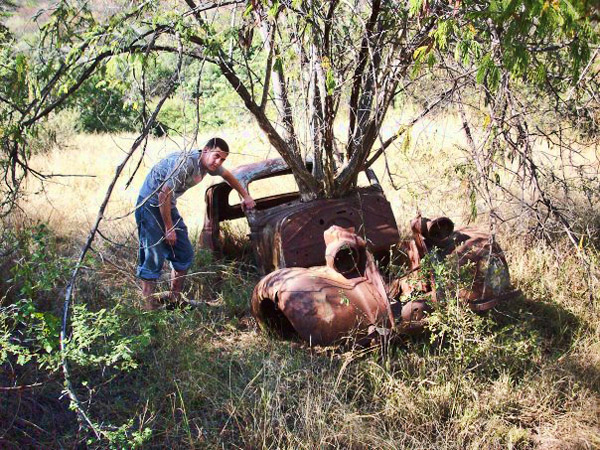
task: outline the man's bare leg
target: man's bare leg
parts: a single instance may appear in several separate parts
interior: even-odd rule
[[[183,289],[185,278],[187,271],[177,271],[172,268],[171,275],[171,289],[170,300],[176,303],[181,300],[181,293]]]
[[[157,299],[154,294],[156,287],[156,281],[148,280],[141,280],[142,287],[143,301],[144,299],[143,309],[150,311],[160,308],[161,304]]]

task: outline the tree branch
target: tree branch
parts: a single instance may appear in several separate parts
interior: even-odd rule
[[[365,31],[361,42],[361,46],[358,58],[358,62],[353,77],[353,85],[349,105],[349,114],[348,143],[346,155],[349,160],[357,144],[356,133],[356,125],[358,118],[358,105],[363,79],[363,74],[368,61],[369,50],[374,34],[374,30],[380,11],[380,0],[374,0],[372,6],[370,17],[365,27]]]
[[[318,185],[312,175],[307,170],[298,151],[290,147],[288,142],[277,132],[263,110],[256,103],[240,79],[220,48],[219,47],[217,57],[218,59],[217,64],[225,77],[236,92],[244,102],[247,108],[257,121],[260,127],[268,137],[269,141],[282,157],[292,171],[299,187],[302,199],[307,200],[313,198],[318,189]],[[205,40],[195,35],[189,37],[190,41],[202,47],[206,45]],[[184,0],[193,10],[196,6],[193,0]],[[202,25],[204,24],[203,18],[198,14],[194,14],[197,21]]]
[[[180,39],[179,44],[181,49],[176,70],[171,77],[169,87],[158,103],[155,109],[123,160],[116,169],[115,174],[109,186],[99,209],[96,220],[81,251],[80,256],[76,264],[66,289],[60,337],[61,363],[65,384],[65,389],[80,420],[94,432],[96,436],[100,439],[100,432],[95,424],[91,421],[79,400],[72,386],[67,358],[69,341],[68,330],[70,311],[70,306],[73,296],[73,292],[79,271],[83,264],[84,259],[94,239],[115,186],[126,164],[148,134],[158,114],[164,103],[174,89],[178,82],[182,61],[183,46]]]

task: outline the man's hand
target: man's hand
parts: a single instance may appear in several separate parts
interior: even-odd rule
[[[256,204],[254,200],[250,195],[242,186],[240,183],[232,173],[226,169],[223,169],[221,176],[232,188],[236,190],[242,199],[241,203],[241,207],[242,211],[246,211],[255,208]]]
[[[177,236],[174,228],[169,228],[165,233],[165,239],[167,243],[171,246],[175,246],[177,240]]]
[[[252,209],[256,206],[256,204],[253,198],[249,195],[248,195],[242,199],[241,206],[242,210],[245,211]]]

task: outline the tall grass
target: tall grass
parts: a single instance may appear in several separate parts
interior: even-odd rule
[[[75,367],[74,376],[77,389],[95,421],[128,427],[111,435],[114,449],[136,446],[146,448],[335,449],[596,448],[600,447],[600,329],[598,313],[590,301],[580,262],[567,246],[559,261],[554,250],[541,242],[518,239],[505,231],[498,238],[507,255],[513,283],[523,294],[485,316],[477,316],[457,304],[441,313],[441,326],[420,337],[399,338],[391,344],[365,349],[351,347],[318,349],[297,341],[282,341],[258,331],[248,313],[249,294],[259,277],[253,266],[243,228],[226,233],[227,245],[237,248],[241,258],[221,261],[199,250],[184,293],[189,297],[208,301],[206,306],[195,309],[145,313],[138,310],[139,294],[133,274],[135,261],[135,226],[131,215],[116,220],[132,210],[138,189],[151,164],[170,151],[191,146],[183,141],[151,139],[146,156],[129,189],[119,183],[102,230],[114,243],[100,240],[79,284],[77,299],[94,311],[112,307],[124,325],[125,338],[146,335],[150,341],[135,350],[137,368],[124,372],[109,365]],[[454,178],[460,121],[448,114],[415,129],[390,152],[388,162],[380,161],[374,166],[392,203],[399,225],[404,227],[417,210],[428,216],[446,214],[461,225],[471,211],[460,180]],[[32,158],[33,167],[47,172],[95,175],[95,178],[57,178],[43,187],[30,181],[29,194],[22,206],[29,217],[46,222],[67,253],[73,241],[85,236],[115,167],[134,136],[79,135],[65,147]],[[25,417],[14,426],[3,416],[0,439],[25,445],[35,441],[51,448],[81,444],[74,417],[66,412],[64,403],[48,407],[65,415],[59,434],[32,432],[37,423],[52,427],[48,420]],[[228,167],[276,156],[257,131],[230,129],[219,133],[233,145]],[[180,199],[180,209],[195,237],[203,224],[203,189],[196,187]],[[33,391],[25,395],[29,403],[42,402],[43,393]],[[89,448],[107,448],[107,441],[88,441]],[[18,403],[14,394],[0,392],[12,407]],[[60,380],[45,385],[58,396]],[[591,250],[593,269],[597,271],[598,255]],[[60,311],[59,290],[55,310]]]

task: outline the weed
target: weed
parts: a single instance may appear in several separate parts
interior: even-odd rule
[[[434,257],[423,266],[435,273],[436,291],[446,292],[430,316],[430,334],[407,338],[381,349],[317,349],[256,332],[248,316],[250,293],[259,276],[250,264],[251,253],[244,230],[225,230],[222,237],[236,259],[215,259],[209,252],[198,251],[187,285],[190,295],[212,301],[209,308],[142,313],[134,306],[139,292],[132,279],[135,250],[95,247],[95,257],[87,262],[76,293],[82,309],[77,311],[72,350],[73,382],[94,419],[104,424],[116,424],[102,441],[90,441],[89,448],[173,448],[406,449],[549,448],[594,448],[600,446],[600,341],[598,309],[588,297],[583,268],[569,244],[553,243],[563,257],[557,261],[555,249],[543,242],[516,236],[512,230],[498,235],[508,260],[513,285],[524,293],[482,316],[474,313],[458,300],[457,290],[470,284],[469,266],[461,270],[453,260],[442,264]],[[102,154],[104,158],[95,160],[94,178],[78,178],[46,186],[46,196],[30,197],[24,207],[31,216],[48,220],[46,248],[37,258],[33,238],[2,242],[5,299],[2,305],[7,326],[0,335],[0,357],[7,354],[0,376],[4,386],[44,383],[41,387],[16,393],[0,391],[0,436],[24,447],[66,448],[86,445],[87,435],[78,435],[76,418],[61,397],[62,384],[40,376],[39,355],[44,354],[43,346],[16,334],[15,319],[21,309],[57,314],[63,271],[52,281],[53,266],[67,263],[56,250],[52,235],[77,235],[95,215],[101,183],[110,176],[120,156],[119,146],[127,146],[133,136],[76,135],[68,159],[58,149],[31,157],[32,167],[44,167],[56,173],[89,173],[89,154]],[[404,190],[386,190],[401,227],[419,209],[424,215],[449,214],[454,219],[468,216],[473,205],[452,169],[463,162],[452,151],[460,136],[461,120],[447,113],[426,125],[446,132],[430,133],[420,126],[412,128],[410,146],[389,160],[391,176],[379,176],[387,189],[390,177],[403,182]],[[223,133],[253,153],[248,157],[233,152],[228,167],[264,158],[269,149],[258,133],[227,130]],[[202,226],[197,192],[182,197],[178,204],[191,231]],[[128,213],[138,192],[118,188],[108,216]],[[150,140],[147,153],[150,163],[185,143]],[[121,222],[111,221],[111,231],[119,229],[118,242],[135,232],[130,215]],[[580,246],[589,254],[591,273],[597,273],[599,259],[591,238]],[[22,287],[31,290],[31,304],[17,304]],[[17,363],[19,351],[29,351],[32,357],[20,367]],[[41,338],[41,330],[30,325],[19,328],[19,333],[30,329]],[[447,172],[450,177],[445,190],[438,182]],[[383,162],[376,162],[374,170],[384,174]],[[19,261],[21,276],[9,271]],[[141,185],[142,167],[133,183]],[[20,249],[28,239],[30,250]],[[431,148],[440,149],[433,160]],[[35,316],[27,315],[29,325]]]
[[[253,284],[247,281],[256,279],[255,273],[244,270],[233,263],[224,267],[223,277],[224,281],[221,290],[224,303],[227,311],[230,316],[239,317],[247,313],[248,309],[249,300],[252,294]]]

